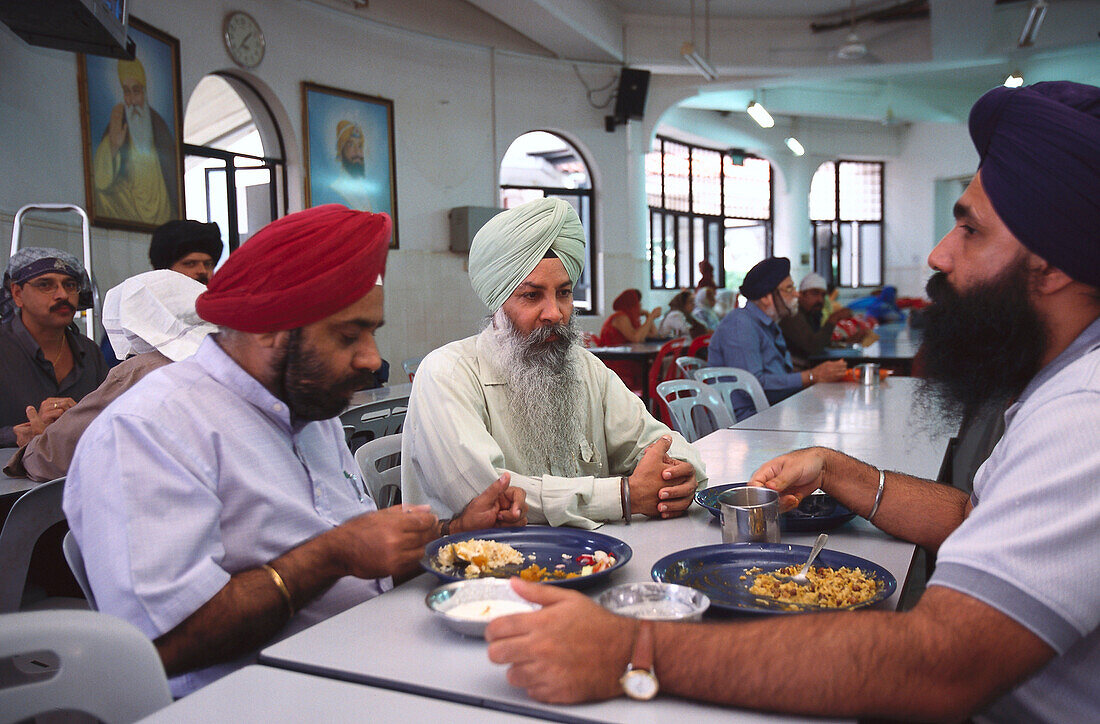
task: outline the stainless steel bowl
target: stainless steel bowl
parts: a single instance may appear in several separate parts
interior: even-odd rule
[[[659,582],[623,583],[609,589],[599,596],[598,601],[601,605],[616,614],[642,619],[672,621],[699,621],[710,604],[709,598],[701,592],[691,588],[675,584]]]
[[[507,579],[472,579],[445,584],[438,587],[426,595],[425,604],[451,628],[460,634],[476,637],[483,637],[485,628],[489,621],[500,615],[537,610],[541,606],[527,601],[514,592]]]

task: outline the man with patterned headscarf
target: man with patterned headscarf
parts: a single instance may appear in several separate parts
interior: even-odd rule
[[[31,247],[22,249],[10,258],[0,290],[0,410],[0,448],[25,444],[101,383],[107,374],[107,367],[95,344],[71,326],[76,312],[92,307],[91,284],[82,264],[72,255],[59,249]]]
[[[130,621],[153,640],[179,697],[253,660],[258,648],[275,636],[285,636],[390,589],[393,578],[415,573],[426,543],[447,530],[473,530],[524,520],[522,507],[513,507],[507,479],[486,479],[483,492],[452,521],[439,522],[426,507],[376,509],[346,443],[338,415],[381,363],[373,336],[383,322],[382,279],[392,224],[389,217],[327,204],[286,216],[261,229],[227,259],[195,303],[197,315],[220,330],[203,340],[194,356],[152,371],[102,412],[81,436],[66,482],[63,507],[86,564],[88,579],[100,610]]]
[[[161,115],[148,105],[146,74],[142,62],[135,60],[118,60],[117,71],[124,102],[115,105],[93,159],[94,202],[97,215],[151,224],[163,224],[177,214],[179,204],[178,167],[174,135]]]
[[[652,418],[640,400],[601,362],[579,345],[571,294],[585,261],[583,228],[571,204],[544,197],[494,216],[476,235],[470,249],[469,272],[473,289],[492,313],[481,334],[454,342],[430,353],[418,366],[403,433],[402,495],[405,502],[430,504],[439,515],[459,510],[477,493],[480,479],[510,472],[512,485],[525,491],[532,522],[595,528],[603,521],[626,519],[637,513],[660,519],[681,515],[706,476],[698,453],[679,435]]]
[[[832,449],[810,448],[778,457],[758,468],[749,482],[779,491],[781,507],[789,509],[820,488],[885,532],[937,552],[936,571],[912,610],[819,613],[707,625],[636,622],[610,614],[582,595],[516,582],[517,591],[543,606],[537,614],[497,618],[486,629],[491,661],[513,664],[507,678],[540,699],[563,702],[610,698],[624,692],[619,682],[633,650],[664,693],[737,706],[852,719],[1005,722],[1100,722],[1100,493],[1100,198],[1100,88],[1069,82],[1048,82],[1018,89],[997,88],[982,96],[970,113],[970,131],[981,162],[977,173],[954,207],[955,225],[930,254],[932,314],[923,343],[938,363],[926,368],[951,397],[1007,399],[1004,435],[974,479],[973,494],[894,471],[881,471]]]

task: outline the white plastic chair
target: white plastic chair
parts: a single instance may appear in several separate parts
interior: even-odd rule
[[[364,476],[364,480],[378,508],[388,507],[399,502],[401,485],[400,470],[401,435],[396,434],[377,438],[362,445],[355,453],[355,458]],[[385,466],[382,470],[379,466]]]
[[[22,607],[30,561],[35,544],[45,531],[55,524],[65,520],[62,508],[64,477],[35,486],[20,496],[11,509],[0,531],[0,613],[18,612]],[[79,598],[46,598],[28,608],[81,608],[87,606]]]
[[[697,381],[691,380],[670,380],[657,384],[658,397],[667,408],[674,428],[684,436],[688,442],[693,442],[717,429],[731,427],[734,423],[732,415],[713,390]]]
[[[136,721],[170,704],[172,699],[162,663],[152,642],[130,624],[110,615],[88,611],[39,611],[0,615],[0,660],[10,659],[17,673],[6,687],[0,689],[0,721],[15,722],[52,711],[77,711],[89,714],[108,724]]]
[[[415,373],[423,357],[412,357],[404,360],[402,363],[403,371],[407,374],[409,382],[413,382]]]
[[[705,360],[692,356],[681,356],[676,359],[675,363],[682,375],[684,379],[694,379],[693,372],[705,366],[706,364]]]
[[[71,571],[86,599],[91,610],[98,610],[87,575],[81,551],[71,529],[65,535],[62,542],[63,553]]]
[[[377,438],[400,433],[407,412],[409,398],[405,396],[392,398],[351,408],[340,414],[340,418],[349,448],[355,452],[361,445]]]
[[[750,397],[757,413],[767,409],[769,405],[766,395],[758,379],[751,373],[744,369],[732,367],[704,367],[694,371],[695,379],[715,389],[719,398],[733,416],[732,394],[735,389],[747,393]]]

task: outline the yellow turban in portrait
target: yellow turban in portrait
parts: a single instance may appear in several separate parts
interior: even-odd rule
[[[338,155],[347,142],[354,136],[362,137],[362,133],[358,125],[346,120],[340,120],[337,125],[337,133],[336,150]]]
[[[141,62],[136,60],[119,60],[117,66],[118,75],[120,82],[135,81],[144,86],[146,85],[146,77],[145,70]]]
[[[584,265],[585,241],[583,227],[573,207],[562,199],[542,198],[521,205],[496,215],[479,230],[472,241],[469,258],[469,273],[474,292],[495,313],[525,278],[530,274],[550,250],[562,261],[572,282],[576,284]]]

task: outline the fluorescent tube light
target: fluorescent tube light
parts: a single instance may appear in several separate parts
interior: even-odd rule
[[[707,60],[696,52],[693,43],[687,42],[682,45],[681,52],[682,57],[690,63],[698,72],[712,82],[718,78],[718,73],[710,64]]]
[[[1018,43],[1018,47],[1029,47],[1033,45],[1040,27],[1045,17],[1049,4],[1046,0],[1034,0],[1029,8],[1027,17],[1020,35]]]
[[[1003,84],[1006,88],[1016,88],[1020,87],[1024,84],[1024,80],[1021,74],[1017,71],[1007,76]]]
[[[785,142],[787,146],[795,156],[801,156],[805,154],[805,149],[801,143],[797,139],[792,136],[785,139]]]
[[[774,120],[762,105],[753,100],[747,107],[747,113],[763,128],[770,128],[774,126]]]

